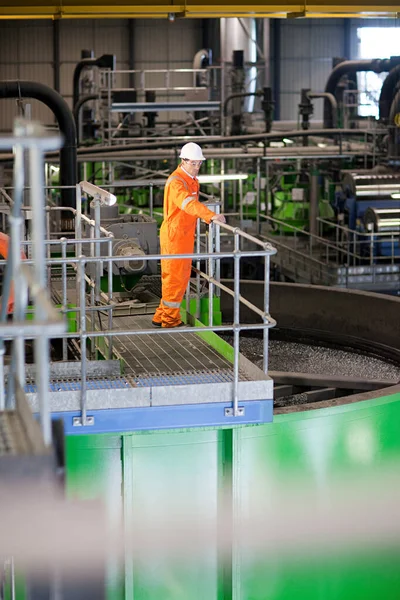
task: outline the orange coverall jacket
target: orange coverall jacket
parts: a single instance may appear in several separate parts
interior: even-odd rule
[[[161,254],[191,254],[194,250],[194,243],[197,217],[202,219],[209,224],[215,213],[202,204],[199,200],[199,181],[187,174],[180,165],[170,176],[167,181],[164,192],[164,219],[160,231],[160,244]],[[185,293],[190,277],[192,259],[161,259],[162,283],[162,299],[153,319],[154,323],[162,323],[162,327],[173,327],[181,323],[180,312],[180,305]]]

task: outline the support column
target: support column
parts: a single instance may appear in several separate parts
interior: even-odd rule
[[[264,87],[271,87],[271,62],[270,58],[271,54],[270,50],[271,46],[270,23],[270,19],[264,17],[263,22],[263,48],[265,65],[264,68]]]
[[[273,35],[273,57],[274,63],[273,80],[272,84],[274,97],[275,106],[274,115],[274,120],[280,120],[280,84],[281,76],[280,78],[281,64],[281,19],[272,19],[273,27],[272,31]]]
[[[318,223],[317,219],[319,215],[318,212],[318,191],[318,172],[316,171],[314,166],[311,174],[310,189],[309,217],[309,231],[311,235],[318,235]]]
[[[129,70],[134,70],[135,66],[135,50],[134,46],[135,40],[134,41],[135,25],[135,19],[128,19],[128,60],[129,64],[128,66]],[[134,88],[134,75],[130,73],[129,78],[129,87]]]
[[[60,20],[56,18],[53,22],[53,84],[54,90],[60,93]]]

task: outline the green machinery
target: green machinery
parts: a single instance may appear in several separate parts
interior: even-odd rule
[[[301,178],[301,173],[293,172],[289,170],[283,173],[276,188],[272,190],[270,195],[271,211],[272,217],[278,220],[286,223],[289,227],[280,229],[280,233],[290,233],[294,231],[290,227],[307,230],[309,226],[310,187],[309,178]],[[328,179],[328,194],[324,193],[320,184],[318,187],[318,213],[320,217],[327,220],[334,218],[334,212],[330,203],[329,192],[330,184]]]

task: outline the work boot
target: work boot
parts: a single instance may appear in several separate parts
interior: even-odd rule
[[[190,326],[188,325],[182,321],[180,323],[176,325],[165,327],[164,325],[163,328],[174,328],[183,327]]]
[[[152,322],[151,323],[153,327],[155,327],[159,328],[163,325],[162,324],[161,322],[156,322],[152,320]]]

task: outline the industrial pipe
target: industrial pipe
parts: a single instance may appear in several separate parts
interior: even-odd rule
[[[230,101],[236,98],[239,98],[253,96],[261,96],[263,95],[263,91],[257,91],[255,92],[245,92],[233,94],[227,97],[224,103],[223,110],[224,117],[228,116],[227,115],[227,106]]]
[[[73,108],[75,111],[75,107],[79,99],[80,91],[79,87],[80,77],[81,73],[85,67],[92,67],[96,66],[100,68],[115,70],[116,60],[115,55],[103,55],[98,58],[85,58],[78,62],[74,69],[73,78]]]
[[[335,136],[351,137],[360,136],[366,136],[373,137],[375,133],[371,130],[349,129],[320,129],[303,131],[297,130],[291,131],[251,134],[228,136],[201,136],[201,145],[214,145],[232,143],[253,142],[259,142],[275,140],[279,141],[286,138],[321,137],[327,138]],[[92,148],[82,148],[78,153],[83,154],[87,153],[94,154],[106,150],[111,153],[123,150],[137,150],[150,149],[173,148],[190,141],[199,142],[199,137],[185,137],[166,140],[156,140],[149,142],[125,145],[104,147],[105,146],[96,146]]]
[[[338,125],[338,105],[337,101],[335,97],[332,93],[326,92],[308,92],[307,96],[311,99],[316,98],[323,98],[327,100],[331,104],[332,118],[333,128],[336,128]]]
[[[400,226],[400,209],[396,208],[392,209],[388,208],[382,209],[377,209],[372,207],[368,207],[364,214],[364,224],[367,231],[379,233],[398,233]]]
[[[99,99],[99,95],[97,94],[87,94],[89,95],[82,96],[78,101],[74,107],[74,117],[76,126],[77,136],[77,141],[78,147],[80,142],[79,136],[80,130],[80,111],[82,107],[86,102]]]
[[[379,117],[381,121],[387,121],[389,117],[391,105],[395,95],[396,88],[400,80],[400,65],[396,65],[389,73],[385,79],[382,86],[379,101]]]
[[[61,189],[62,206],[75,207],[75,187],[77,181],[77,160],[76,131],[74,119],[71,111],[68,105],[62,96],[51,88],[43,84],[29,81],[4,81],[0,83],[0,98],[33,98],[38,100],[45,104],[53,113],[57,120],[60,131],[64,137],[64,144],[60,151],[60,186],[72,186],[74,189]]]
[[[400,64],[400,57],[392,57],[388,59],[376,59],[368,60],[346,61],[340,63],[332,70],[325,87],[325,92],[335,95],[336,89],[342,77],[348,74],[369,71],[380,73],[391,70],[396,66]],[[324,106],[324,128],[333,128],[332,104],[325,97]]]

